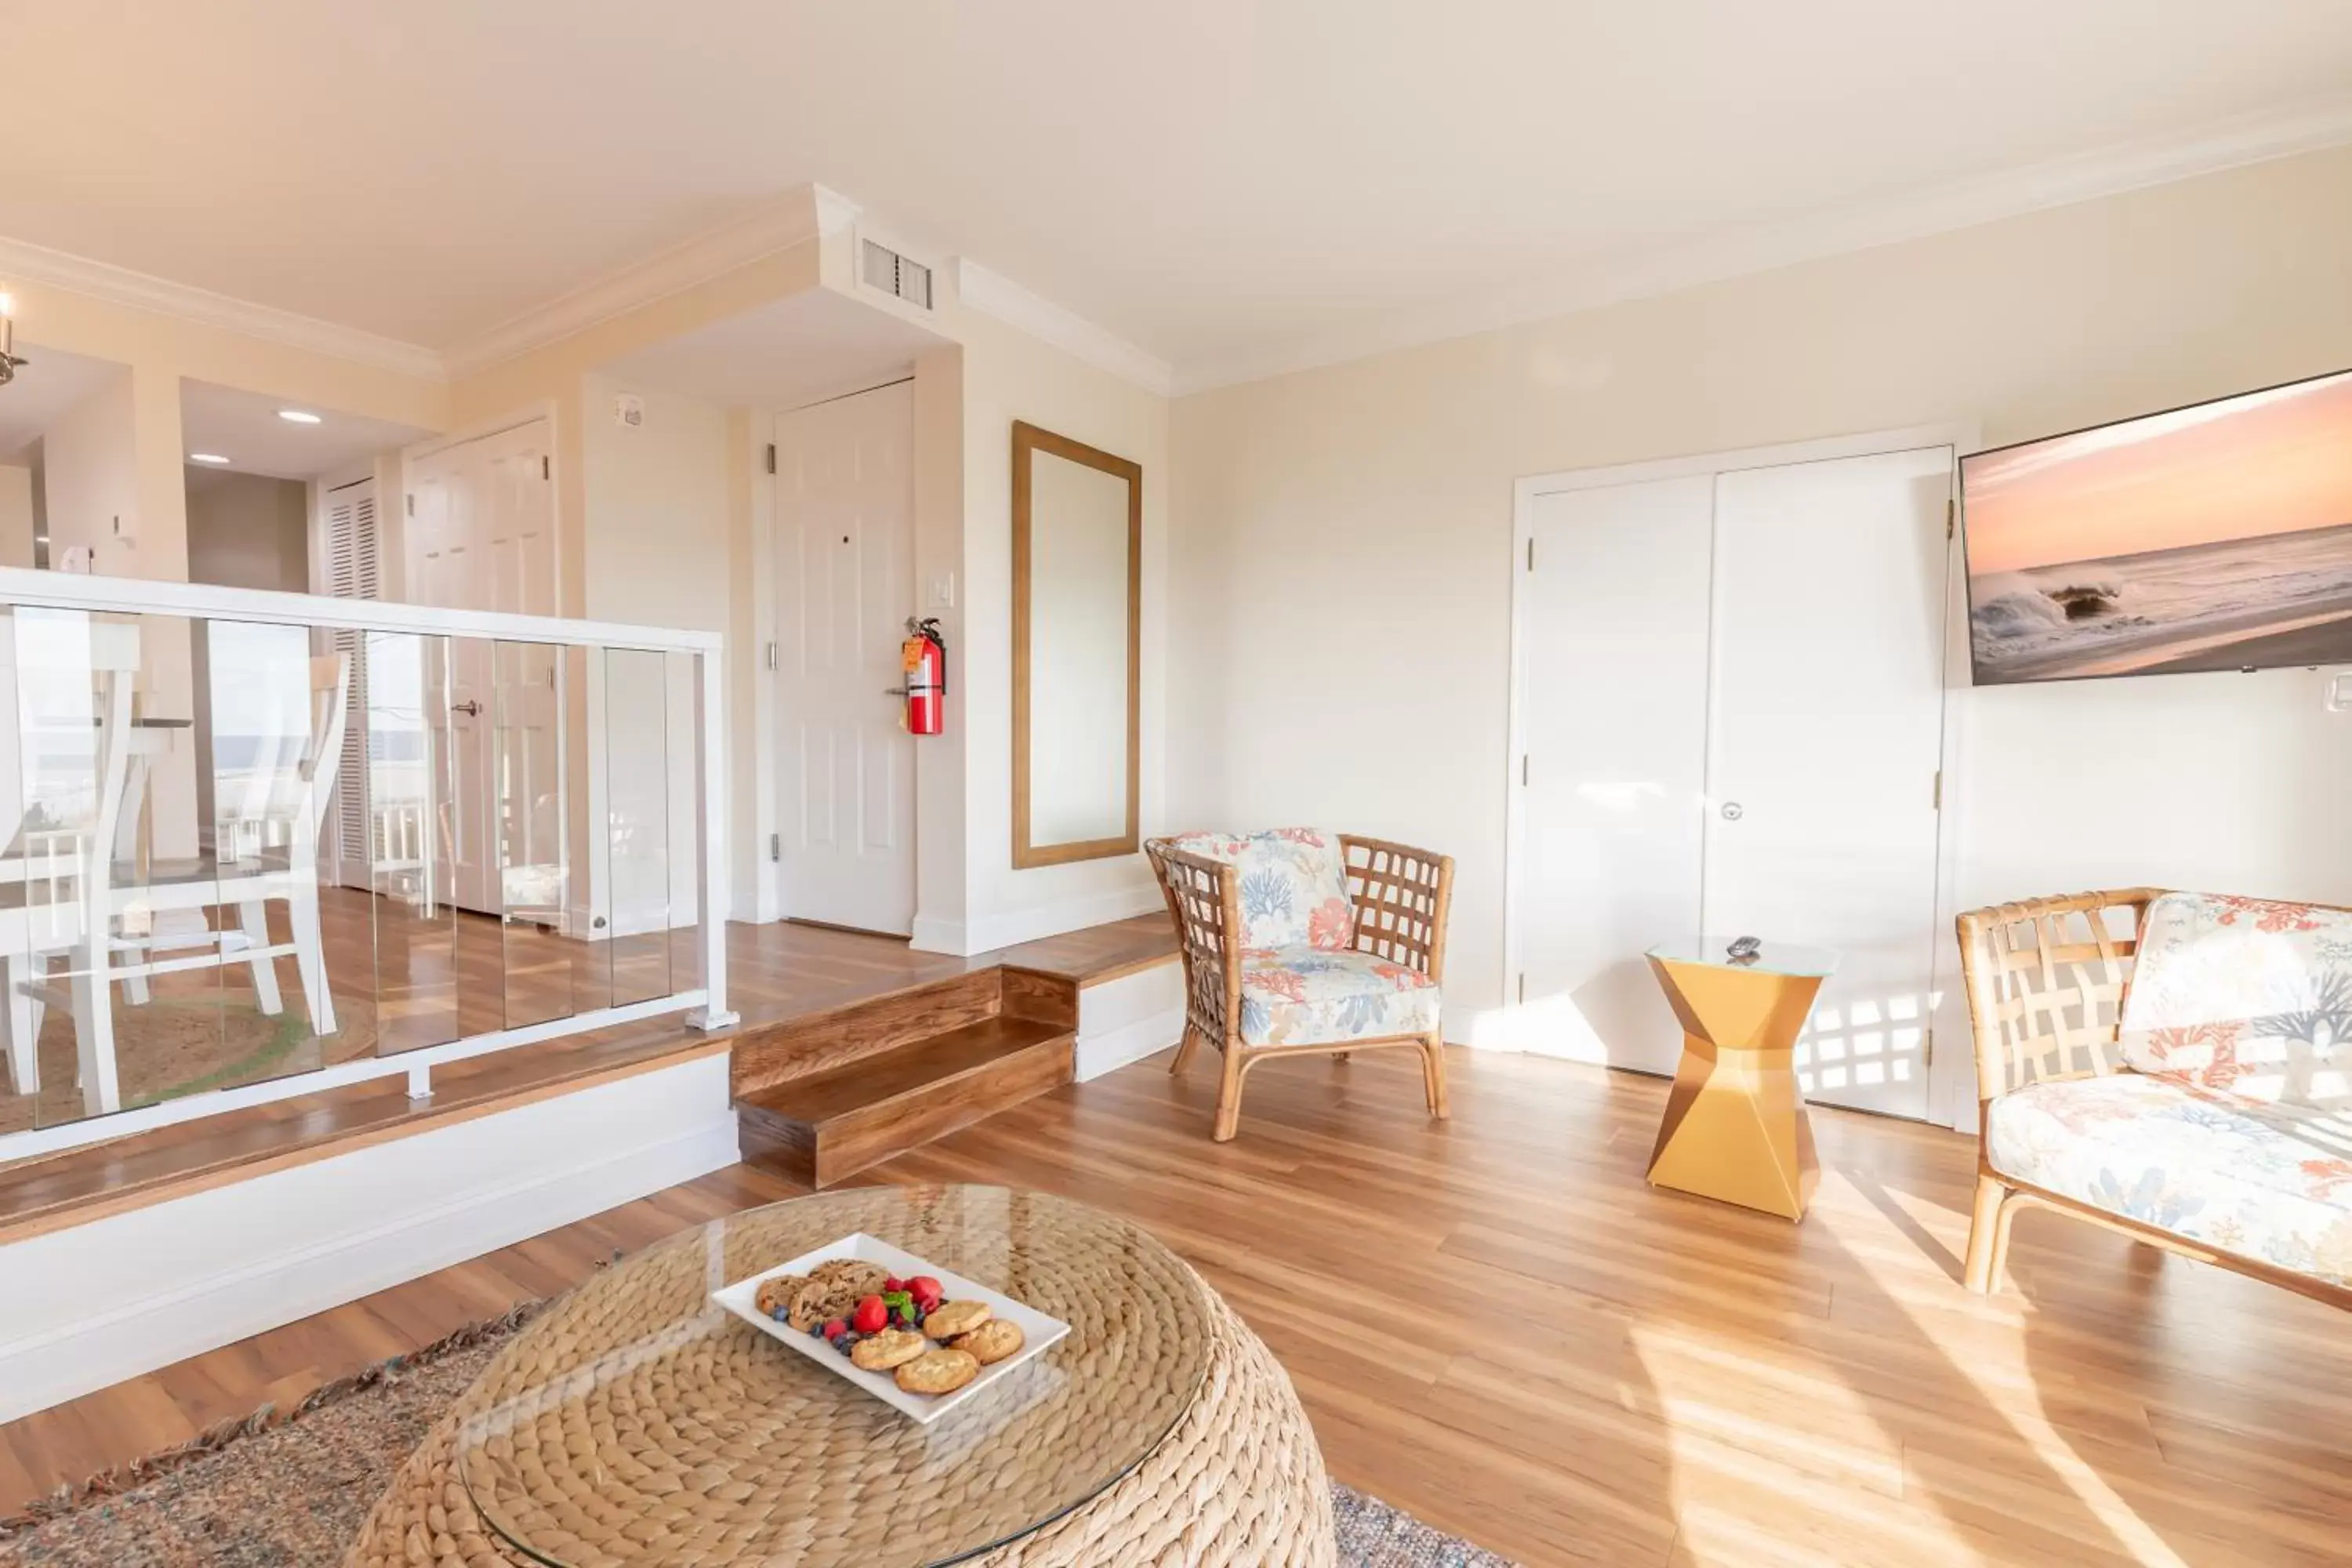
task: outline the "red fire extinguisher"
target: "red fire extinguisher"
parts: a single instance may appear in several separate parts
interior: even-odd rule
[[[945,648],[936,617],[909,622],[909,635],[902,645],[902,662],[905,674],[903,727],[915,735],[938,735],[942,730],[945,685]]]

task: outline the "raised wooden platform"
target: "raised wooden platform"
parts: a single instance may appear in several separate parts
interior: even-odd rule
[[[1077,988],[1174,961],[1174,938],[1164,915],[1154,913],[971,957],[915,952],[902,941],[792,923],[729,926],[730,999],[743,1021],[729,1035],[705,1036],[671,1016],[526,1047],[436,1069],[434,1099],[412,1104],[397,1078],[277,1102],[0,1167],[0,1244],[388,1139],[411,1135],[457,1118],[481,1115],[750,1041],[754,1051],[783,1024],[815,1021],[864,1002],[904,996],[944,981],[985,988],[1004,966]]]

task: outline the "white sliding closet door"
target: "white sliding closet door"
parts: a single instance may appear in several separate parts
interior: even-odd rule
[[[1921,1119],[1927,1113],[1927,1041],[1937,937],[1935,922],[1950,449],[1936,448],[1723,473],[1715,479],[1712,678],[1708,713],[1704,922],[1709,935],[1748,935],[1841,950],[1843,964],[1823,988],[1797,1056],[1801,1086],[1810,1099]]]
[[[1682,1035],[1643,957],[1649,945],[1699,926],[1713,475],[1547,494],[1534,501],[1532,548],[1522,600],[1524,805],[1518,889],[1521,970],[1532,1049],[1657,1073],[1674,1071]]]

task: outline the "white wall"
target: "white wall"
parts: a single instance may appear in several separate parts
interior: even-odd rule
[[[1927,424],[1979,420],[1988,445],[2011,441],[2344,367],[2352,358],[2352,150],[2336,150],[1177,401],[1173,419],[1172,624],[1181,628],[1170,703],[1170,819],[1236,827],[1306,821],[1430,845],[1458,859],[1448,963],[1449,1034],[1459,1040],[1505,996],[1501,933],[1512,481],[1520,476]],[[1951,799],[1964,903],[2143,880],[2352,901],[2352,826],[2340,782],[2352,774],[2352,720],[2323,715],[2313,677],[2176,677],[1967,693],[1958,705],[1962,747]]]
[[[1011,442],[1013,423],[1020,419],[1139,463],[1143,469],[1143,551],[1140,818],[1145,837],[1163,826],[1168,636],[1167,563],[1170,477],[1170,401],[984,315],[967,310],[961,314],[962,586],[959,637],[950,639],[950,724],[963,724],[965,884],[960,951],[977,952],[1150,910],[1160,902],[1148,864],[1140,854],[1021,870],[1011,867]],[[958,935],[928,921],[934,910],[919,910],[917,945],[951,946]]]

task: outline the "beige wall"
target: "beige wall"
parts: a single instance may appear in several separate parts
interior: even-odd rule
[[[309,592],[310,490],[304,482],[236,473],[222,474],[194,468],[187,470],[188,581],[197,583],[296,593]]]
[[[1447,979],[1453,1037],[1504,996],[1501,942],[1513,479],[1527,475],[1947,421],[1979,420],[1988,445],[2069,428],[2352,365],[2352,149],[2302,157],[1330,368],[1186,397],[1175,406],[1171,817],[1190,824],[1248,826],[1307,821],[1432,845],[1458,858]],[[2013,689],[1960,698],[1963,775],[1955,811],[1966,900],[2153,880],[2251,892],[2352,899],[2352,816],[2341,811],[2341,780],[2352,773],[2352,721],[2322,715],[2315,676],[2284,672]]]
[[[0,463],[0,566],[30,567],[33,563],[33,543],[35,530],[34,475],[31,467]]]
[[[962,725],[965,852],[964,951],[976,951],[1148,910],[1159,899],[1141,855],[1020,870],[1011,868],[1011,426],[1020,419],[1138,462],[1143,468],[1144,588],[1142,651],[1140,814],[1146,835],[1162,826],[1168,616],[1166,611],[1170,402],[988,317],[966,311],[954,327],[962,339],[961,585],[959,613],[950,618],[949,726]],[[943,933],[925,925],[919,910],[917,942],[940,942]],[[918,429],[924,427],[923,401],[919,392]]]

